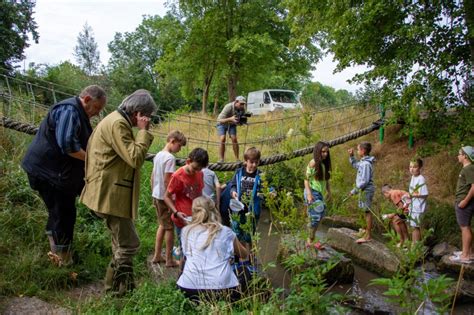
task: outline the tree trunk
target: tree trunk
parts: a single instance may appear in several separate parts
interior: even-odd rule
[[[214,97],[214,103],[213,112],[213,116],[216,116],[218,111],[218,104],[219,94],[217,91]]]
[[[236,74],[233,74],[228,77],[227,87],[229,100],[229,102],[230,102],[234,101],[237,95],[237,93],[236,88],[238,79]]]
[[[466,97],[469,104],[471,104],[474,100],[474,69],[474,52],[474,0],[464,0],[464,7],[465,17],[467,29],[467,38],[470,50],[470,68],[471,70],[469,74],[468,73],[469,78],[467,78],[468,82],[466,86]]]

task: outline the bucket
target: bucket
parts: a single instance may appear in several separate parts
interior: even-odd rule
[[[236,199],[231,199],[230,202],[229,206],[232,211],[235,212],[239,212],[244,209],[244,204],[238,200]]]

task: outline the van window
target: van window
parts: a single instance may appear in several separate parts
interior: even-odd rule
[[[284,91],[270,91],[271,97],[272,98],[274,102],[287,103],[297,103],[296,95],[294,92]]]
[[[271,103],[270,94],[269,96],[268,92],[264,92],[264,102],[265,104],[269,104]]]

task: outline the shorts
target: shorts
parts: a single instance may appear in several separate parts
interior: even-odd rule
[[[320,222],[323,218],[325,215],[326,206],[323,200],[323,197],[321,193],[317,191],[311,190],[311,191],[313,198],[313,202],[308,204],[307,199],[307,194],[305,189],[304,191],[304,195],[305,203],[307,207],[307,213],[310,221],[309,223],[309,227],[316,228],[317,228]]]
[[[217,124],[216,128],[219,136],[225,136],[227,132],[230,136],[236,136],[237,134],[237,126],[234,124]]]
[[[157,215],[159,224],[162,226],[164,230],[172,230],[174,225],[173,224],[171,220],[171,213],[168,207],[164,201],[165,200],[161,200],[154,198],[153,197],[153,202],[155,207],[157,211]]]
[[[471,220],[473,215],[474,209],[474,201],[472,200],[471,200],[466,207],[462,209],[458,207],[458,203],[455,204],[455,210],[457,222],[459,226],[464,227],[471,226]]]
[[[419,228],[420,227],[420,223],[421,217],[423,213],[424,212],[411,212],[410,210],[408,221],[411,227],[415,228]]]
[[[359,193],[358,206],[358,207],[363,210],[364,210],[365,213],[369,213],[374,195],[374,191],[366,190]]]

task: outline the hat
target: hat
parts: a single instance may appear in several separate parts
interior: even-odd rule
[[[237,96],[235,100],[235,101],[239,101],[241,103],[246,103],[246,98],[243,96]]]
[[[460,149],[468,156],[468,158],[472,161],[470,162],[474,162],[474,148],[471,146],[465,146]]]

